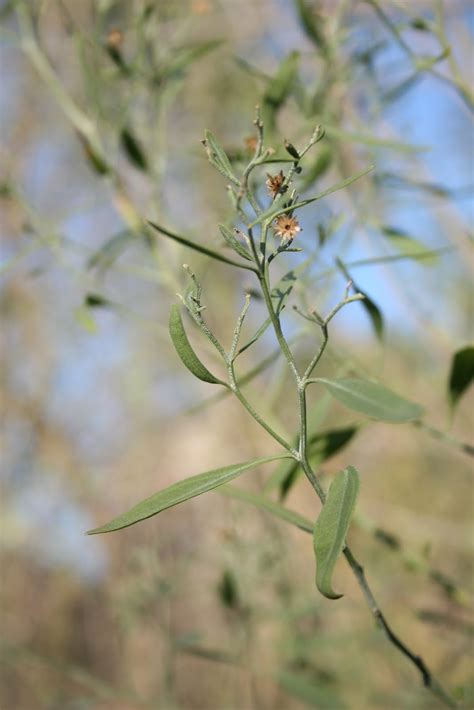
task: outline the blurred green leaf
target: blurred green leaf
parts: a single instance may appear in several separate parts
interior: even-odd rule
[[[350,409],[360,412],[373,419],[394,422],[406,422],[419,419],[425,410],[419,405],[403,398],[381,385],[367,380],[352,378],[332,379],[314,378],[325,386],[333,397]]]
[[[125,153],[132,164],[138,169],[142,171],[147,172],[149,168],[147,159],[139,142],[129,128],[123,128],[120,135],[121,144]]]
[[[192,374],[199,379],[208,383],[226,385],[223,381],[215,377],[209,371],[201,362],[191,346],[187,337],[182,320],[180,309],[177,304],[173,304],[171,308],[169,322],[169,330],[171,338],[177,353],[183,363]]]
[[[474,346],[468,346],[455,353],[452,360],[451,369],[449,380],[449,396],[452,407],[455,407],[463,394],[474,380]]]
[[[350,466],[337,474],[331,485],[325,502],[314,528],[313,541],[316,560],[316,584],[321,594],[329,599],[337,599],[343,596],[334,592],[332,588],[332,577],[335,565],[344,547],[346,537],[359,489],[359,476],[357,470]]]
[[[216,49],[222,44],[222,40],[211,40],[203,42],[188,45],[175,50],[174,51],[170,60],[160,71],[160,78],[171,78],[182,75],[184,71],[197,60]]]
[[[129,526],[153,516],[167,509],[213,489],[230,481],[249,469],[254,468],[262,464],[280,459],[283,456],[274,456],[261,458],[212,470],[180,481],[158,492],[137,504],[131,509],[102,526],[89,531],[88,534],[97,534],[115,531]]]
[[[252,261],[252,256],[248,249],[237,239],[231,229],[222,224],[218,224],[219,229],[224,239],[229,246],[237,253],[244,258],[248,260]]]
[[[360,303],[367,313],[371,321],[375,333],[379,340],[383,340],[384,325],[382,312],[377,305],[358,284],[357,285],[344,264],[340,259],[335,259],[338,267],[347,279],[351,281],[354,291],[363,295],[364,299]]]
[[[293,51],[282,61],[275,76],[267,84],[263,97],[263,120],[267,129],[271,134],[274,130],[276,125],[276,115],[287,99],[291,92],[297,75],[299,59],[299,52]]]
[[[324,19],[318,11],[317,6],[315,2],[308,2],[308,0],[295,0],[296,7],[298,12],[299,19],[303,29],[308,37],[324,56],[328,56],[329,52],[324,30]]]
[[[203,141],[203,145],[205,146],[209,161],[220,173],[235,184],[240,185],[239,181],[233,172],[232,166],[225,152],[210,131],[206,130],[205,133],[205,138]]]
[[[113,264],[125,250],[130,243],[137,240],[137,234],[131,230],[126,229],[114,235],[109,239],[105,243],[102,247],[91,255],[87,262],[87,269],[96,268],[103,270],[110,268]]]
[[[83,148],[83,152],[88,163],[96,173],[102,176],[110,173],[110,168],[105,160],[91,144],[87,138],[78,131],[77,135]]]
[[[89,308],[108,308],[114,306],[114,303],[105,297],[99,294],[93,292],[86,294],[84,301],[84,305]]]
[[[307,169],[304,175],[301,185],[301,189],[304,190],[308,188],[314,184],[314,182],[325,174],[331,165],[333,158],[333,151],[331,146],[327,144],[322,145],[314,161]]]
[[[409,257],[413,256],[421,260],[425,264],[434,264],[437,260],[437,255],[430,250],[421,242],[407,234],[405,231],[393,226],[383,226],[381,231],[397,249],[401,253]]]

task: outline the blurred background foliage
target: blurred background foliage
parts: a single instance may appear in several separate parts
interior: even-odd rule
[[[361,471],[362,490],[351,538],[390,622],[468,708],[472,698],[472,466],[456,441],[470,438],[469,393],[451,408],[447,388],[453,354],[469,342],[472,292],[469,287],[472,170],[471,91],[473,8],[468,1],[244,0],[16,0],[3,2],[1,39],[2,363],[3,410],[2,479],[2,708],[77,710],[303,708],[433,708],[436,702],[421,689],[416,672],[379,634],[345,565],[336,572],[345,597],[335,604],[315,594],[311,537],[242,502],[212,492],[128,530],[100,539],[82,534],[169,483],[199,471],[273,452],[272,444],[234,402],[191,377],[174,354],[167,332],[168,311],[186,281],[181,265],[188,261],[203,281],[208,320],[228,343],[250,279],[151,232],[142,220],[149,219],[226,253],[216,222],[232,223],[224,179],[212,170],[200,143],[206,127],[218,136],[236,166],[248,159],[255,103],[260,102],[275,156],[284,156],[283,138],[302,146],[319,122],[327,135],[306,158],[298,189],[308,197],[372,163],[376,168],[368,177],[302,211],[301,254],[287,256],[280,273],[299,263],[301,278],[289,302],[326,308],[340,298],[348,273],[371,300],[371,308],[355,303],[338,316],[321,373],[366,373],[427,407],[427,428],[363,422],[313,391],[313,431],[356,427],[352,436],[314,448],[325,480],[349,462]],[[276,358],[248,386],[249,396],[290,436],[296,424],[285,364]],[[282,471],[275,465],[246,475],[238,485],[249,491],[264,491],[314,520],[320,506],[296,472],[281,490]],[[284,328],[302,357],[313,351],[316,338],[288,308]],[[270,333],[245,354],[244,374],[276,350]],[[262,305],[252,300],[249,326],[262,322]],[[205,342],[194,340],[206,362],[214,362]]]

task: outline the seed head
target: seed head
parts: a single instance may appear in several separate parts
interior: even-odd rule
[[[284,180],[283,170],[279,170],[281,171],[274,176],[270,175],[272,174],[267,173],[267,178],[266,185],[271,196],[274,198],[278,195],[281,190]]]

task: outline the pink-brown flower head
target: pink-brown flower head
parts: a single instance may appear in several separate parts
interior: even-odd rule
[[[272,174],[267,173],[267,178],[266,185],[271,196],[274,198],[278,195],[281,190],[284,180],[283,170],[279,170],[281,171],[274,176],[270,175]]]
[[[302,229],[296,217],[291,216],[287,214],[283,214],[278,217],[275,222],[275,231],[276,235],[286,242],[294,240],[294,238]]]
[[[253,135],[246,137],[244,143],[245,141],[246,150],[250,153],[254,153],[256,150],[258,142],[257,136]]]

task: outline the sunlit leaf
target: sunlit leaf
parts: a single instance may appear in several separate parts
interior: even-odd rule
[[[323,383],[333,397],[350,409],[360,412],[373,419],[394,422],[406,422],[416,420],[422,416],[424,409],[419,405],[403,398],[381,385],[364,379],[348,378],[337,379],[315,378],[319,382]]]
[[[120,515],[104,525],[89,531],[88,534],[95,534],[115,531],[129,526],[153,516],[167,509],[213,489],[230,481],[246,471],[262,464],[282,458],[281,456],[274,456],[261,458],[216,469],[196,475],[178,482],[156,493],[150,497],[140,502],[127,512]]]
[[[451,370],[449,380],[449,396],[453,408],[467,389],[474,380],[474,346],[467,346],[454,354],[451,366]]]
[[[201,362],[189,343],[182,319],[180,309],[177,304],[173,304],[171,308],[169,322],[169,330],[171,338],[177,353],[183,363],[186,367],[194,376],[203,381],[213,384],[225,384],[223,381],[215,377]]]
[[[321,594],[330,599],[339,599],[342,595],[334,592],[332,586],[332,577],[335,565],[344,547],[347,533],[349,527],[359,488],[359,476],[356,469],[350,466],[337,474],[331,485],[325,502],[314,528],[313,541],[316,560],[316,584]]]

